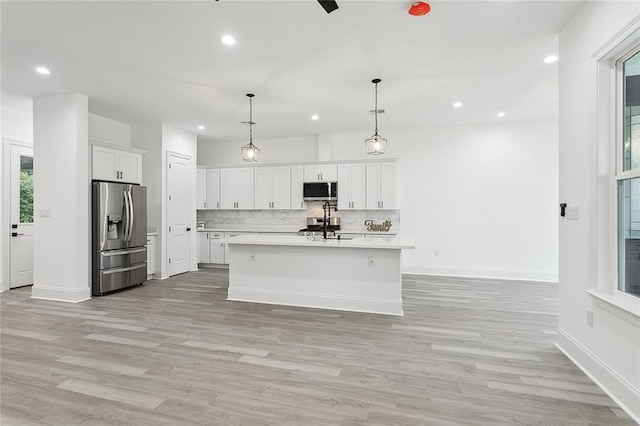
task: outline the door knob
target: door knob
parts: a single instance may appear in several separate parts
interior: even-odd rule
[[[191,229],[192,228],[188,227],[187,226],[186,231],[191,231]]]

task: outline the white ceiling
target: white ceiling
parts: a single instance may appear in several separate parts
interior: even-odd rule
[[[248,101],[244,94],[254,92],[254,140],[335,132],[363,131],[363,138],[373,132],[373,78],[379,77],[379,107],[387,110],[379,119],[380,131],[443,125],[460,125],[495,122],[498,110],[508,113],[502,120],[523,120],[558,117],[558,64],[543,64],[543,58],[558,51],[557,34],[582,3],[575,1],[431,2],[432,12],[422,18],[407,15],[411,1],[365,1],[338,0],[339,9],[328,15],[315,0],[265,1],[222,0],[191,2],[2,2],[2,83],[3,105],[21,108],[21,99],[73,91],[89,95],[90,112],[131,124],[163,122],[197,133],[206,141],[243,140],[247,138]],[[232,47],[221,45],[220,36],[231,32],[239,42]],[[33,72],[35,65],[47,65],[53,74],[45,77]],[[460,109],[450,107],[457,99],[465,104]],[[308,118],[315,113],[321,117],[317,122]],[[207,126],[205,131],[196,130],[199,123]]]

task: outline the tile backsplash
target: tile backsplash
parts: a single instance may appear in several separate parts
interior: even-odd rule
[[[288,226],[299,229],[306,228],[306,217],[323,217],[322,202],[307,202],[307,210],[197,210],[197,221],[205,223],[205,227],[237,225],[239,228],[253,226],[279,226],[277,227]],[[396,210],[340,210],[331,212],[331,216],[337,216],[341,218],[341,231],[358,233],[377,232],[384,232],[383,229],[387,229],[390,234],[400,233],[400,212]],[[368,219],[369,223],[375,225],[371,228],[365,224]],[[368,228],[374,230],[368,232]]]

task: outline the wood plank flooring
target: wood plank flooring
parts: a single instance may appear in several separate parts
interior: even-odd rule
[[[31,288],[13,290],[0,294],[0,425],[499,425],[630,425],[635,424],[619,407],[553,346],[557,324],[557,284],[417,276],[404,276],[404,317],[398,317],[226,301],[228,270],[204,269],[77,304],[30,299]]]

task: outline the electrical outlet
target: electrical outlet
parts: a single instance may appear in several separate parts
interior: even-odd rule
[[[438,250],[434,250],[434,255],[435,257],[439,257],[440,255],[440,251]]]
[[[370,266],[374,266],[374,258],[370,256],[368,258],[368,265]]]
[[[250,254],[250,261],[255,261],[256,259],[255,254]]]
[[[593,327],[593,311],[589,310],[587,310],[587,324],[589,327]]]

